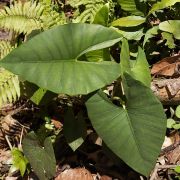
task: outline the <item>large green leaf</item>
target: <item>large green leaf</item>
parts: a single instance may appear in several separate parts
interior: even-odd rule
[[[159,28],[160,30],[168,32],[173,34],[175,38],[180,40],[180,20],[167,20],[169,21],[165,21],[159,24]]]
[[[27,135],[26,136],[23,141],[23,147],[24,153],[29,161],[33,169],[39,178],[41,180],[47,180],[51,178],[55,175],[56,162],[52,144],[50,138],[46,138],[44,142],[44,147],[40,145],[40,143],[37,137],[34,132],[32,132]]]
[[[163,0],[160,2],[158,2],[154,4],[149,12],[149,14],[150,14],[161,9],[168,8],[166,7],[173,6],[175,3],[180,2],[180,0]]]
[[[25,79],[36,84],[41,87],[57,93],[64,93],[72,95],[79,94],[86,94],[100,88],[116,79],[120,74],[118,66],[115,62],[106,61],[98,62],[78,61],[79,56],[91,51],[109,47],[121,40],[121,35],[114,30],[100,25],[88,24],[67,24],[56,27],[42,33],[34,37],[13,51],[0,62],[0,65],[21,76]]]
[[[127,101],[126,108],[118,107],[111,103],[109,99],[101,92],[98,93],[91,97],[86,103],[88,111],[89,116],[93,126],[97,132],[111,150],[131,167],[146,176],[149,174],[155,164],[157,158],[159,153],[164,139],[166,128],[166,118],[161,104],[153,94],[151,90],[138,81],[134,80],[129,74],[125,74],[125,79],[127,84],[127,88],[126,93]]]
[[[128,27],[132,27],[137,26],[145,22],[146,20],[146,18],[139,16],[126,16],[128,17],[123,17],[118,19],[114,21],[113,21],[111,25],[114,26]]]

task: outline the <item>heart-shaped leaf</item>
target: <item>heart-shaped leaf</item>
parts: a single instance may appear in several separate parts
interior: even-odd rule
[[[56,163],[52,144],[50,138],[46,138],[44,142],[44,147],[40,145],[40,143],[37,137],[34,132],[32,132],[28,134],[23,141],[23,151],[30,163],[33,169],[39,178],[41,180],[47,180],[53,177],[55,173]]]
[[[147,176],[150,172],[155,164],[156,160],[161,148],[164,139],[166,128],[166,118],[161,104],[153,94],[151,90],[140,82],[135,80],[129,75],[125,73],[125,78],[127,85],[126,93],[127,101],[126,108],[118,107],[111,103],[111,101],[103,94],[105,93],[100,92],[91,97],[86,103],[88,111],[89,116],[93,126],[97,132],[109,148],[118,156],[130,166],[137,171]]]
[[[13,51],[0,62],[0,65],[21,76],[25,79],[36,84],[41,87],[57,93],[63,93],[72,95],[79,94],[86,94],[100,88],[116,79],[120,75],[119,68],[115,62],[105,61],[97,62],[79,61],[78,58],[82,55],[88,52],[109,47],[121,40],[121,35],[114,30],[100,25],[88,24],[67,24],[56,27],[37,35]]]

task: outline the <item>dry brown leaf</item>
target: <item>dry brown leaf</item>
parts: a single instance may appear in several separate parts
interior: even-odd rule
[[[169,152],[166,156],[167,159],[169,164],[178,164],[176,163],[180,162],[180,146],[179,146],[177,147],[173,150],[174,151]]]
[[[165,58],[158,62],[154,64],[151,70],[151,74],[153,75],[170,76],[179,75],[180,73],[180,55],[176,55],[178,56],[169,57]]]
[[[55,179],[56,180],[93,180],[93,176],[92,175],[87,169],[83,168],[78,168],[74,169],[67,169],[60,173]]]
[[[51,121],[55,127],[56,129],[60,129],[64,126],[63,125],[60,121],[53,119],[51,119]]]

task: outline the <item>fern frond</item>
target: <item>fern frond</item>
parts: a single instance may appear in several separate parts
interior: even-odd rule
[[[66,23],[66,19],[64,13],[62,12],[63,13],[59,13],[53,10],[52,9],[50,6],[45,6],[44,12],[43,13],[41,17],[42,22],[43,26],[42,28],[45,30],[50,28],[56,25],[61,25]]]
[[[74,22],[79,23],[79,22],[86,23],[84,22],[92,23],[94,20],[94,18],[96,14],[103,6],[104,5],[108,2],[111,4],[109,5],[113,5],[113,4],[112,0],[81,0],[83,1],[75,0],[69,0],[68,2],[72,7],[77,8],[77,9],[74,14]],[[84,6],[84,10],[82,13],[81,10],[81,6]]]
[[[9,7],[5,6],[4,9],[0,10],[0,27],[10,30],[12,30],[20,34],[20,33],[29,34],[32,30],[39,29],[47,29],[55,25],[61,24],[65,24],[65,19],[62,15],[55,11],[50,7],[41,3],[31,2],[27,2],[23,3],[20,1],[19,3],[15,2],[14,4]]]
[[[17,100],[20,96],[20,88],[19,83],[18,76],[17,76],[6,70],[2,68],[0,68],[0,108],[4,105],[8,103],[11,103]]]
[[[0,40],[0,59],[1,59],[11,52],[16,46],[17,45],[12,46],[14,45],[11,45],[10,41],[4,40]]]
[[[22,33],[30,33],[32,30],[41,28],[41,23],[40,16],[42,15],[44,8],[44,6],[38,3],[39,4],[35,3],[27,2],[23,4],[21,2],[17,3],[15,1],[15,4],[10,6],[10,7],[5,6],[0,12],[0,27],[10,30],[14,30],[15,32]]]

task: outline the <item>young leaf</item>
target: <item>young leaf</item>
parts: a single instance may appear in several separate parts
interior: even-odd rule
[[[135,66],[131,69],[133,77],[137,80],[138,80],[148,87],[150,87],[151,80],[151,76],[149,68],[149,65],[147,61],[146,56],[143,50],[139,47],[138,50],[138,55],[136,61]]]
[[[137,26],[145,22],[146,20],[146,18],[139,16],[126,16],[128,17],[123,17],[118,19],[114,21],[113,21],[111,25],[114,26],[128,27],[132,27]]]
[[[72,110],[73,109],[70,109],[66,112],[64,120],[64,124],[63,128],[64,130],[64,134],[70,147],[75,151],[84,141],[86,131],[86,127],[85,122],[83,118],[81,112],[79,115],[78,113],[78,118],[76,119]]]
[[[92,123],[92,124],[96,131],[110,149],[126,163],[134,169],[144,175],[147,176],[153,168],[156,162],[157,157],[160,151],[164,139],[166,128],[166,119],[162,105],[154,95],[151,90],[151,89],[145,86],[140,82],[135,80],[129,75],[125,73],[125,79],[128,87],[126,92],[127,102],[126,108],[118,107],[111,103],[107,98],[104,93],[100,92],[91,97],[86,103],[88,114]]]
[[[170,33],[166,32],[162,32],[161,34],[163,39],[164,40],[166,41],[165,45],[169,46],[167,47],[171,49],[175,48],[175,43],[174,42],[173,35]]]
[[[176,123],[174,119],[170,118],[168,119],[167,120],[167,128],[173,128],[173,125],[177,124]]]
[[[21,76],[25,79],[38,85],[38,86],[56,93],[63,93],[71,95],[82,94],[87,94],[104,86],[105,85],[110,83],[120,76],[119,68],[115,62],[109,61],[96,62],[80,61],[78,59],[81,55],[94,50],[103,49],[111,46],[120,41],[122,36],[118,33],[115,30],[98,25],[90,24],[65,24],[67,25],[58,26],[37,35],[13,51],[2,60],[0,61],[0,65]]]
[[[180,20],[167,20],[169,21],[165,21],[159,24],[159,28],[160,30],[168,32],[173,34],[176,39],[180,40]]]
[[[179,119],[180,117],[180,105],[178,105],[176,109],[175,114]]]
[[[34,132],[31,132],[24,138],[23,143],[23,147],[24,153],[29,161],[33,169],[39,178],[41,180],[47,180],[53,177],[55,173],[56,166],[56,162],[53,149],[52,143],[50,138],[46,138],[44,142],[44,146],[41,146],[39,141],[37,137]]]
[[[21,171],[20,172],[20,173],[22,177],[23,177],[27,167],[28,161],[27,159],[19,149],[15,148],[14,148],[10,151],[12,152],[13,162],[13,166]]]

